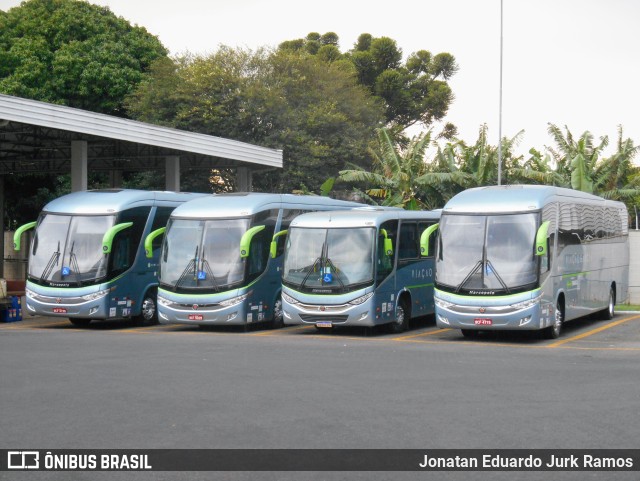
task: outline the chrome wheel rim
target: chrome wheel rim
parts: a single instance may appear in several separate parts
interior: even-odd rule
[[[148,321],[154,318],[156,308],[153,300],[149,298],[147,298],[143,301],[142,308],[142,315],[145,321]]]

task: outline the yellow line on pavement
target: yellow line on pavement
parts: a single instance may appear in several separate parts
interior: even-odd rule
[[[420,337],[424,337],[434,335],[445,332],[453,330],[454,329],[448,328],[441,329],[437,328],[437,329],[430,331],[418,334],[411,335],[392,338],[391,339],[391,340],[396,341],[401,341]]]
[[[575,336],[555,342],[546,346],[546,347],[551,348],[555,348],[574,341],[580,340],[608,329],[622,324],[632,320],[639,319],[640,315],[637,315],[617,321],[609,323],[603,326],[596,328]]]

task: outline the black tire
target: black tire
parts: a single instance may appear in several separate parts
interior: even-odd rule
[[[561,332],[564,321],[565,316],[564,307],[564,303],[558,300],[555,313],[554,320],[554,325],[547,327],[544,331],[544,337],[547,339],[556,339],[560,337]]]
[[[405,332],[408,328],[409,319],[410,315],[410,308],[407,304],[406,299],[402,298],[397,304],[395,313],[395,317],[394,321],[390,325],[390,331],[395,334]]]
[[[615,306],[616,298],[615,291],[613,286],[610,287],[608,306],[602,312],[605,319],[609,320],[613,319],[615,312]]]
[[[473,339],[477,338],[479,334],[479,330],[469,329],[461,329],[461,332],[464,337],[469,339]]]
[[[272,321],[270,323],[270,327],[273,329],[279,329],[284,327],[284,318],[282,310],[282,302],[280,294],[276,300],[274,304]]]
[[[142,325],[154,325],[158,323],[157,302],[157,293],[154,289],[147,292],[144,297],[141,306],[141,313],[134,319],[137,324]]]
[[[69,318],[69,320],[74,326],[81,327],[87,327],[91,321],[91,319],[81,318]]]

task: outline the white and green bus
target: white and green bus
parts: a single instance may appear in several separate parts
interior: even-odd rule
[[[302,213],[325,210],[348,209],[364,206],[359,203],[337,200],[321,196],[303,196],[288,194],[239,193],[206,196],[182,205],[172,213],[167,227],[150,234],[146,241],[150,244],[156,235],[165,234],[160,261],[158,304],[159,322],[165,324],[177,323],[210,326],[240,325],[245,327],[257,323],[268,323],[274,327],[282,326],[282,313],[280,296],[281,284],[282,258],[288,228],[292,220]]]
[[[291,223],[285,253],[282,294],[284,323],[288,325],[309,324],[321,329],[348,326],[370,327],[387,323],[395,333],[407,329],[410,318],[434,314],[433,291],[434,261],[433,255],[421,255],[421,246],[427,250],[430,242],[433,248],[440,211],[407,211],[400,209],[365,208],[339,212],[325,212],[301,215]]]
[[[181,193],[124,189],[106,189],[77,192],[62,196],[45,205],[37,221],[22,225],[14,234],[14,249],[19,250],[25,232],[35,229],[30,246],[26,287],[26,312],[32,315],[43,315],[68,318],[75,325],[84,326],[93,320],[118,319],[136,319],[142,322],[156,322],[156,304],[158,260],[162,238],[158,238],[148,248],[150,259],[145,256],[144,238],[150,232],[164,227],[176,206],[206,194]]]
[[[548,338],[558,338],[564,322],[598,312],[608,319],[613,317],[615,303],[627,299],[629,267],[628,214],[624,204],[574,190],[554,187],[515,185],[469,189],[455,196],[445,205],[440,223],[436,260],[435,297],[437,326],[444,328],[461,329],[463,336],[474,337],[479,331],[496,330],[543,330]]]

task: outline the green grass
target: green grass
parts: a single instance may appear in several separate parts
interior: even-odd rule
[[[632,304],[622,304],[620,305],[616,305],[615,308],[618,311],[640,311],[640,305]]]

